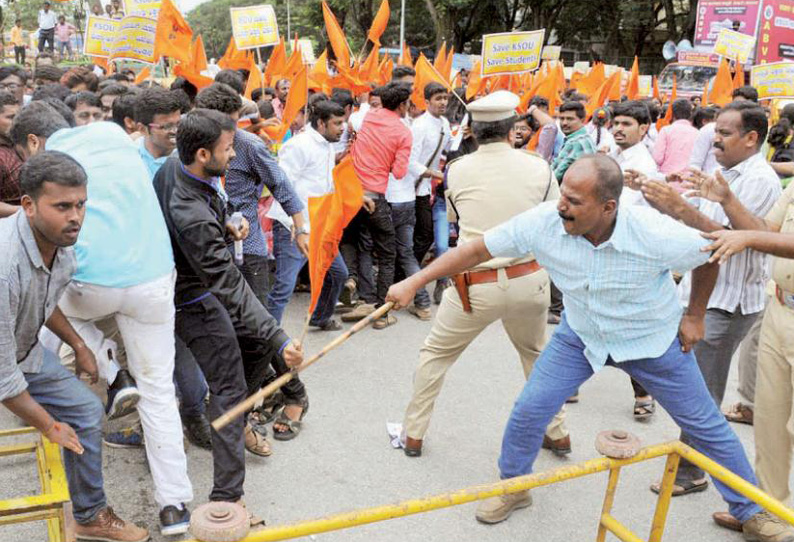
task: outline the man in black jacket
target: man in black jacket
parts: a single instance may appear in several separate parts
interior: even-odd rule
[[[227,246],[227,238],[242,239],[248,232],[247,222],[240,230],[227,222],[227,197],[219,181],[234,155],[235,124],[226,114],[197,108],[180,122],[177,135],[178,157],[171,157],[155,175],[154,185],[170,234],[178,276],[176,284],[176,333],[188,346],[204,373],[210,388],[209,418],[213,419],[244,399],[249,391],[246,382],[259,382],[269,364],[285,363],[292,368],[303,359],[302,348],[289,338],[259,302],[235,265]],[[212,447],[214,466],[214,484],[209,500],[237,502],[242,498],[245,473],[244,454],[244,432],[254,435],[239,417],[218,432],[212,431]],[[257,356],[242,355],[238,339],[258,345]]]

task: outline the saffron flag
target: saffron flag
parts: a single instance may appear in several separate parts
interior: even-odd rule
[[[592,97],[604,83],[606,80],[604,65],[601,63],[596,63],[591,69],[588,74],[579,79],[577,86],[575,87],[577,91],[589,97]]]
[[[661,100],[660,94],[659,91],[658,80],[657,76],[653,76],[653,92],[652,97],[656,99]]]
[[[192,35],[192,30],[179,11],[170,0],[162,0],[157,20],[155,35],[154,58],[158,59],[164,55],[189,64]]]
[[[595,110],[603,106],[609,99],[615,87],[619,90],[621,81],[621,71],[616,71],[608,78],[602,84],[590,97],[586,105],[586,110],[588,118],[592,116]]]
[[[380,65],[378,57],[378,47],[374,46],[370,52],[365,62],[361,64],[359,71],[359,79],[364,82],[376,82],[379,78],[379,71]]]
[[[330,86],[328,84],[330,77],[327,65],[327,51],[324,50],[317,60],[311,71],[308,73],[309,81],[309,88],[310,88],[324,92],[327,87],[330,91]],[[330,92],[325,93],[330,94]]]
[[[335,56],[338,68],[342,70],[346,70],[350,68],[350,53],[348,43],[346,37],[333,13],[330,9],[325,1],[322,2],[323,14],[328,38]]]
[[[297,117],[301,109],[307,104],[308,94],[308,76],[307,69],[304,65],[299,72],[291,78],[291,84],[282,116],[282,121],[280,125],[265,127],[264,129],[269,138],[276,142],[282,141],[291,125]]]
[[[437,82],[441,84],[449,90],[451,90],[449,83],[430,63],[422,53],[415,65],[416,74],[413,92],[411,99],[418,109],[422,110],[426,109],[426,103],[424,97],[424,90],[426,85],[432,82]]]
[[[264,73],[264,79],[266,83],[271,86],[274,85],[278,77],[284,72],[284,68],[286,64],[286,52],[284,39],[281,37],[278,44],[273,48]]]
[[[151,74],[151,70],[149,66],[146,66],[139,72],[135,78],[134,83],[137,85],[146,81]]]
[[[481,74],[481,61],[477,60],[474,64],[470,73],[466,89],[465,98],[468,101],[472,100],[480,91],[484,85],[484,81]]]
[[[248,81],[244,92],[245,98],[251,99],[253,90],[257,88],[264,88],[264,77],[259,67],[251,56],[250,60]]]
[[[249,63],[249,54],[245,51],[238,50],[233,36],[232,36],[222,58],[218,61],[217,65],[223,69],[248,69]]]
[[[709,94],[709,98],[712,103],[722,107],[731,102],[733,89],[733,81],[731,77],[729,65],[727,59],[723,59],[720,64],[711,90]]]
[[[374,43],[376,47],[380,47],[380,38],[384,32],[388,24],[390,16],[390,10],[388,0],[382,0],[381,4],[378,10],[368,33],[368,39]]]
[[[339,247],[344,229],[361,209],[363,197],[363,188],[354,168],[352,158],[348,155],[333,169],[334,191],[321,197],[310,197],[308,202],[311,231],[309,242],[309,256],[308,260],[311,289],[311,299],[308,313],[313,313],[319,298],[327,271],[338,254]]]
[[[173,67],[173,74],[184,78],[192,84],[199,90],[200,90],[210,85],[215,81],[213,79],[192,71],[191,69],[184,64],[178,64]]]
[[[439,73],[443,75],[443,71],[446,60],[446,42],[443,42],[440,50],[438,50],[434,59],[433,66]]]
[[[444,65],[442,70],[440,70],[441,75],[445,77],[447,81],[451,81],[452,66],[454,53],[454,46],[448,50]]]
[[[745,76],[744,69],[741,63],[736,62],[735,71],[733,79],[733,90],[737,89],[745,85]]]
[[[199,34],[196,40],[191,44],[190,55],[190,70],[198,74],[207,69],[208,64],[204,45],[201,34]]]
[[[626,90],[626,95],[629,100],[636,100],[639,96],[639,73],[638,58],[639,57],[635,56]]]
[[[656,126],[658,131],[665,126],[668,125],[672,122],[672,106],[673,102],[677,99],[677,80],[675,75],[673,75],[673,81],[671,94],[667,109],[664,117],[657,120]]]
[[[404,42],[402,51],[399,60],[398,65],[408,66],[409,67],[413,67],[412,54],[411,56],[410,48],[406,42]]]

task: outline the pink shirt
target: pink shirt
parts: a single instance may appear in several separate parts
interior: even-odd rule
[[[66,42],[70,40],[70,37],[74,28],[72,24],[66,23],[62,24],[58,23],[55,28],[55,33],[56,39],[60,42]]]
[[[660,131],[655,143],[652,155],[661,173],[666,174],[682,171],[689,166],[689,160],[692,149],[699,132],[688,120],[678,120]]]
[[[397,179],[401,179],[407,175],[412,143],[412,132],[395,112],[382,107],[368,112],[364,118],[361,128],[357,133],[351,152],[355,170],[361,180],[364,190],[385,195],[390,173]]]

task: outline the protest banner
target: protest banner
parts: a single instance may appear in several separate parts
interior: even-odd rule
[[[144,17],[156,20],[158,17],[161,1],[159,0],[124,0],[124,12],[126,16],[133,16]]]
[[[537,69],[540,62],[541,51],[545,34],[545,29],[535,31],[489,34],[483,36],[482,47],[482,76],[486,76],[521,73]]]
[[[771,63],[786,60],[794,61],[794,0],[765,0],[764,5],[755,60],[759,64]]]
[[[89,15],[87,19],[85,34],[83,53],[88,56],[104,58],[108,58],[111,54],[117,31],[120,25],[121,21],[105,17],[100,17],[93,15]]]
[[[541,60],[555,60],[555,61],[560,59],[562,47],[560,46],[548,46],[548,45],[542,48]]]
[[[246,7],[230,8],[233,35],[237,49],[242,50],[274,45],[279,42],[278,26],[274,9],[272,5],[259,5]]]
[[[653,77],[649,75],[640,75],[638,78],[638,93],[639,97],[647,98],[652,96],[652,84]]]
[[[113,45],[110,60],[130,60],[153,64],[155,60],[154,46],[157,21],[149,18],[127,15],[121,21]]]
[[[720,56],[714,53],[694,51],[677,51],[677,61],[682,64],[704,66],[718,66],[720,60]]]
[[[723,28],[719,34],[713,50],[714,54],[739,62],[746,65],[753,52],[755,44],[755,38],[735,31]]]
[[[774,63],[761,64],[753,66],[751,70],[751,85],[757,89],[759,95],[759,99],[778,98],[783,98],[794,99],[794,62],[783,61]]]
[[[697,16],[694,37],[694,45],[699,48],[704,46],[707,48],[715,44],[720,32],[724,28],[737,31],[743,34],[755,37],[760,13],[760,0],[699,0],[697,7]]]

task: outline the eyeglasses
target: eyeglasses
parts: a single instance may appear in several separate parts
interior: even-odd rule
[[[14,91],[20,88],[22,85],[15,83],[0,83],[0,89],[8,90],[13,92]]]
[[[158,124],[154,123],[150,123],[148,126],[151,128],[159,129],[168,132],[177,132],[178,127],[178,123]]]

